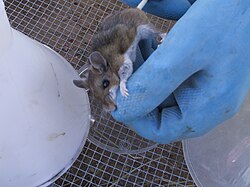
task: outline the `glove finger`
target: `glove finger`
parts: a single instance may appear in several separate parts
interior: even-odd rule
[[[144,11],[149,13],[166,19],[170,19],[177,20],[181,18],[186,12],[190,7],[192,5],[186,0],[177,0],[179,1],[174,0],[156,1],[152,0],[147,3],[143,9]]]
[[[136,53],[136,59],[134,63],[133,64],[133,72],[135,72],[145,61],[143,57],[142,53],[139,47],[140,46],[137,46]]]
[[[147,58],[157,49],[158,45],[158,43],[155,37],[152,37],[148,39],[141,40],[138,45],[139,45],[140,50],[143,57],[143,58],[145,62]]]
[[[140,41],[138,47],[137,45],[136,54],[136,59],[134,63],[133,64],[133,71],[135,72],[144,62],[154,51],[157,47],[157,42],[155,38],[153,37],[150,38],[145,40]]]
[[[177,0],[179,1],[173,0],[149,0],[143,9],[144,11],[157,16],[167,19],[173,19],[177,20],[178,19],[185,14],[185,12],[189,9],[191,5],[189,1],[187,0]],[[120,0],[124,3],[127,4],[132,7],[136,7],[141,1],[142,0]]]
[[[189,4],[192,4],[197,0],[187,0],[191,3]]]
[[[142,0],[122,0],[120,1],[132,7],[137,7],[138,5],[141,1]]]
[[[133,64],[133,71],[135,72],[153,52],[157,49],[158,45],[156,38],[152,37],[151,38],[140,41],[138,46],[137,47],[136,61]],[[171,106],[175,105],[176,103],[174,96],[171,94],[158,108],[160,109]]]
[[[178,105],[177,104],[176,100],[173,94],[172,94],[164,100],[158,107],[158,109],[162,110],[163,108],[170,107]]]
[[[181,114],[179,109],[178,106],[174,106],[163,110],[162,113],[157,109],[154,110],[148,114],[142,117],[128,123],[127,123],[130,128],[138,134],[143,137],[150,140],[161,144],[165,144],[170,143],[179,139],[184,139],[189,137],[187,132],[192,131],[192,127],[185,128],[183,127],[183,123],[181,123]],[[167,124],[166,122],[167,119]]]

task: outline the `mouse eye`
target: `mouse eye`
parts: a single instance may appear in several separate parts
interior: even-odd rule
[[[110,83],[108,80],[103,80],[103,81],[102,85],[104,89],[108,87]]]

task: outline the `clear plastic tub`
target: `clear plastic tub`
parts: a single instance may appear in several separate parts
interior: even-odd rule
[[[231,119],[225,122],[204,136],[183,141],[184,155],[190,172],[195,182],[198,186],[211,187],[250,187],[250,94],[249,94],[239,113]]]

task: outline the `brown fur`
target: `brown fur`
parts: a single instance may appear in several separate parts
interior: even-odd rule
[[[90,66],[85,79],[81,82],[73,82],[79,87],[88,87],[97,99],[103,104],[103,108],[109,111],[115,110],[116,104],[111,100],[109,95],[109,91],[112,86],[119,85],[119,81],[118,72],[120,68],[124,62],[124,54],[129,48],[132,44],[136,36],[138,26],[148,24],[150,24],[148,19],[145,13],[138,9],[131,8],[122,11],[114,15],[109,16],[103,20],[98,29],[98,33],[94,37],[92,43],[92,50],[94,55],[90,56]],[[103,83],[104,80],[108,80],[109,84],[105,89]]]

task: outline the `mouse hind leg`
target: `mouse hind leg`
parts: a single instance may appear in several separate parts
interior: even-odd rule
[[[157,36],[161,34],[160,32],[155,29],[153,25],[149,24],[145,24],[137,27],[137,33],[133,42],[129,48],[126,52],[126,53],[132,62],[135,62],[136,58],[136,49],[138,44],[141,40],[149,38],[153,36],[157,38]]]
[[[167,33],[164,33],[159,31],[151,24],[147,24],[145,25],[140,25],[137,30],[137,38],[138,42],[143,39],[146,39],[152,37],[152,36],[155,37],[158,44],[158,46],[162,43]]]
[[[124,55],[124,62],[122,66],[120,68],[118,72],[118,73],[120,80],[120,90],[122,95],[126,97],[129,95],[126,85],[127,80],[131,75],[133,71],[133,62],[135,62],[136,56],[136,48],[140,40],[149,38],[150,37],[154,36],[156,37],[162,33],[158,31],[150,24],[145,24],[147,25],[142,25],[138,26],[137,30],[137,34],[132,44],[129,48]]]
[[[168,33],[160,33],[157,37],[156,39],[158,43],[158,47],[162,44],[167,34]]]
[[[143,39],[146,39],[153,36],[156,36],[162,33],[160,32],[151,24],[144,24],[146,25],[142,25],[138,26],[137,30],[137,34],[136,39],[137,37],[138,42]]]

